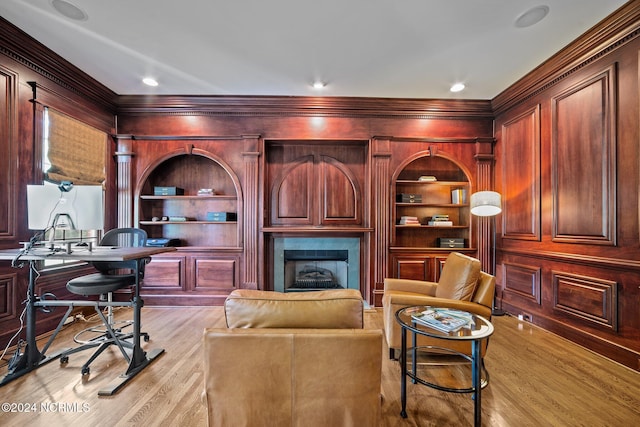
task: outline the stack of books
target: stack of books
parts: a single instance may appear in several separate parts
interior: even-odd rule
[[[449,220],[449,215],[443,214],[439,214],[437,215],[433,215],[431,219],[428,223],[429,226],[453,226],[453,222]]]
[[[472,323],[472,316],[468,313],[463,311],[452,309],[427,307],[423,312],[412,314],[413,320],[418,323],[443,332],[454,332]]]
[[[214,195],[214,189],[210,188],[202,188],[198,190],[197,195],[200,196],[210,196]]]
[[[417,225],[417,226],[421,225],[417,217],[415,216],[402,216],[399,221],[399,225]]]

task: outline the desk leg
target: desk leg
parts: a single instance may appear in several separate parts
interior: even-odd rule
[[[134,288],[133,307],[134,311],[133,316],[133,338],[134,342],[131,359],[127,370],[124,374],[120,375],[116,381],[104,389],[99,390],[98,395],[101,396],[113,395],[131,379],[143,369],[157,357],[163,353],[165,349],[154,349],[146,352],[142,349],[140,341],[141,331],[141,309],[144,303],[139,294],[139,272],[142,264],[146,260],[140,260],[135,264],[137,265],[136,278],[136,283]]]
[[[472,340],[472,384],[474,392],[473,398],[474,400],[474,426],[478,427],[481,426],[481,350],[481,340]]]
[[[406,407],[406,383],[407,369],[406,365],[407,361],[407,332],[405,328],[401,326],[401,352],[400,356],[401,374],[401,411],[400,415],[404,418],[407,418]]]
[[[35,329],[36,327],[36,301],[35,288],[36,272],[35,261],[29,261],[29,280],[27,292],[26,311],[26,345],[25,350],[16,363],[13,370],[8,373],[0,382],[1,386],[35,369],[41,365],[55,359],[59,354],[49,358],[45,358],[44,354],[40,352],[37,346]]]

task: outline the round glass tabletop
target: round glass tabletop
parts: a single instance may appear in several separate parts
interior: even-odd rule
[[[493,332],[494,328],[490,321],[483,317],[475,314],[460,310],[442,307],[426,306],[414,306],[403,308],[397,311],[395,316],[402,327],[419,334],[436,338],[452,340],[473,340],[482,339],[490,336]]]

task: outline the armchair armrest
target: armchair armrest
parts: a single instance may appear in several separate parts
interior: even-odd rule
[[[437,283],[425,281],[405,279],[385,278],[384,281],[384,291],[399,291],[417,293],[432,296],[434,296],[436,291]]]
[[[456,309],[469,312],[490,319],[491,317],[491,308],[471,301],[453,300],[445,298],[440,298],[424,295],[419,295],[400,292],[393,292],[385,295],[387,305],[392,308],[393,314],[400,308],[410,306],[418,306],[420,305]]]

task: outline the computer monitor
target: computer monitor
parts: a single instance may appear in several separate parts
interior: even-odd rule
[[[75,230],[102,230],[104,226],[103,191],[102,186],[82,185],[65,186],[47,185],[27,185],[28,227],[32,230],[47,230],[51,228]]]

